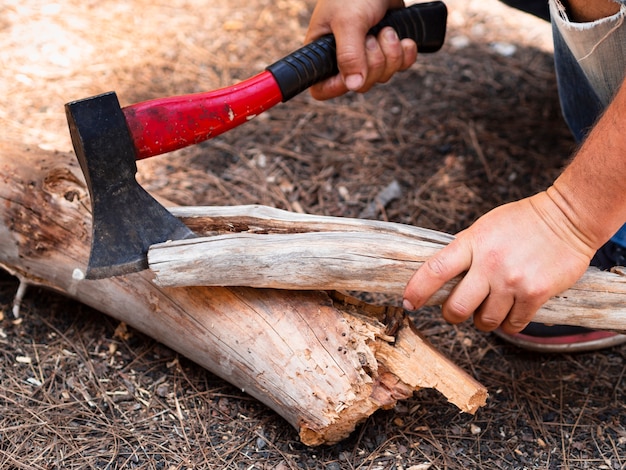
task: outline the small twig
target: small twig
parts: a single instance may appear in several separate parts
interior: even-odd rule
[[[487,179],[490,184],[493,180],[493,175],[482,148],[479,143],[476,133],[475,126],[472,120],[468,125],[468,131],[471,143],[479,158],[484,168]]]
[[[359,218],[364,219],[370,219],[375,218],[378,212],[383,212],[387,205],[394,200],[402,196],[402,191],[399,183],[395,179],[391,183],[381,190],[373,200],[366,207],[359,215]]]
[[[315,111],[310,111],[300,118],[298,122],[292,129],[289,133],[286,133],[276,145],[276,147],[281,148],[295,136],[311,119],[316,113]]]
[[[19,318],[20,314],[20,310],[21,304],[27,289],[29,283],[24,280],[20,278],[19,281],[19,285],[14,298],[12,309],[12,313],[15,319]]]

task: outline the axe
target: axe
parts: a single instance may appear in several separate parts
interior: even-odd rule
[[[122,108],[115,93],[111,92],[67,103],[65,109],[73,146],[90,194],[93,220],[91,249],[86,275],[86,279],[98,279],[141,271],[148,267],[147,252],[151,245],[167,241],[194,237],[193,232],[153,198],[136,181],[136,160],[162,154],[210,139],[247,121],[278,103],[287,101],[314,84],[338,73],[334,36],[326,35],[268,66],[265,71],[238,84],[209,92],[151,100]],[[439,51],[445,38],[447,11],[445,3],[434,1],[390,11],[369,33],[376,35],[383,27],[392,26],[401,38],[415,39],[420,53]]]

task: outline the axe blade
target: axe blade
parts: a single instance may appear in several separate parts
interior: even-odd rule
[[[147,252],[151,245],[167,241],[195,237],[194,233],[142,188],[136,180],[136,150],[116,94],[111,92],[66,104],[65,108],[73,146],[85,178],[91,199],[93,221],[91,250],[86,275],[87,279],[98,279],[141,271],[148,267]]]

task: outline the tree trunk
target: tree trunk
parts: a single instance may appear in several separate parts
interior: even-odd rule
[[[150,271],[96,281],[85,280],[83,272],[88,258],[91,229],[88,195],[75,158],[70,154],[51,153],[0,142],[0,171],[4,184],[0,186],[0,264],[26,284],[41,285],[61,292],[124,322],[163,343],[252,395],[281,415],[298,430],[302,441],[309,445],[334,443],[344,438],[362,421],[378,409],[390,407],[422,387],[435,387],[462,410],[472,413],[485,403],[487,390],[426,343],[399,308],[370,306],[343,296],[320,291],[291,291],[242,287],[160,287],[154,284],[154,274]]]
[[[338,218],[298,214],[260,206],[176,208],[172,211],[195,231],[207,237],[151,246],[149,257],[150,268],[156,273],[156,282],[162,286],[211,285],[240,285],[289,289],[339,289],[351,291],[377,292],[400,296],[411,275],[425,260],[452,240],[451,236],[438,232],[405,225],[358,219]],[[611,273],[589,268],[582,278],[570,289],[551,299],[538,311],[534,320],[545,323],[583,326],[591,328],[626,331],[626,278],[620,268]],[[447,284],[429,300],[429,305],[440,305],[459,279]]]

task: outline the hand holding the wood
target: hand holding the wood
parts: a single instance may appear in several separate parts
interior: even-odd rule
[[[400,40],[396,32],[391,27],[383,28],[377,37],[367,35],[369,29],[379,22],[389,9],[404,8],[403,0],[368,0],[357,2],[346,2],[342,0],[319,0],[313,12],[305,39],[306,44],[325,34],[333,33],[336,39],[338,67],[340,74],[311,87],[311,95],[318,100],[330,99],[350,91],[366,92],[377,83],[387,82],[395,72],[409,68],[415,61],[417,56],[417,47],[414,41],[410,39]]]
[[[500,326],[505,333],[515,333],[522,330],[546,301],[574,284],[582,276],[595,252],[626,222],[626,188],[623,177],[626,172],[626,137],[620,125],[626,112],[626,86],[623,85],[565,170],[547,190],[534,196],[496,208],[482,217],[422,266],[412,277],[405,288],[405,306],[410,309],[420,307],[447,281],[465,272],[464,277],[453,289],[443,305],[443,315],[450,322],[461,322],[473,315],[475,324],[482,330],[492,330]],[[593,312],[587,309],[581,313],[591,318]],[[602,327],[612,319],[605,318]]]
[[[427,261],[413,276],[407,285],[404,294],[406,308],[412,310],[421,306],[446,282],[461,274],[466,273],[442,305],[443,318],[452,323],[459,323],[473,316],[476,327],[488,332],[499,327],[511,334],[521,331],[532,319],[538,309],[551,297],[570,287],[583,275],[595,251],[594,247],[589,246],[558,204],[552,188],[547,191],[525,199],[498,207],[477,220],[471,227],[459,233],[456,239]]]

